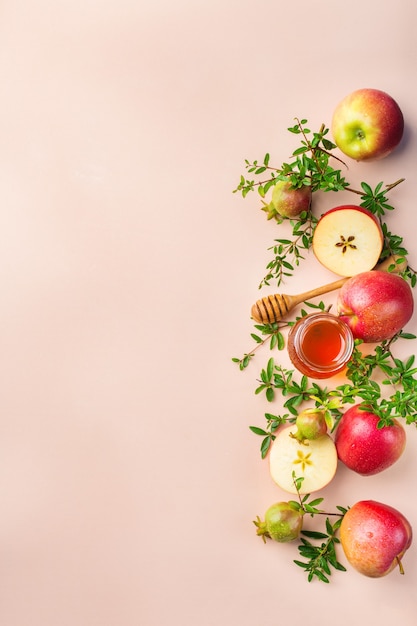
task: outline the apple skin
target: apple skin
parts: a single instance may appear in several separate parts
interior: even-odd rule
[[[340,528],[340,540],[346,557],[351,565],[360,573],[371,578],[377,578],[385,576],[398,566],[403,574],[401,559],[412,543],[413,534],[411,525],[404,515],[391,506],[372,500],[364,500],[356,503],[349,509],[342,520]]]
[[[329,209],[324,213],[322,215],[320,219],[324,217],[329,215],[334,212],[348,210],[355,210],[360,212],[366,215],[374,221],[380,233],[382,243],[384,238],[380,222],[379,221],[375,214],[374,214],[368,209],[359,205],[349,204],[345,205],[340,205]]]
[[[337,301],[337,311],[340,318],[348,324],[355,339],[360,339],[366,343],[375,343],[390,339],[402,329],[412,317],[414,309],[413,293],[408,282],[399,275],[388,272],[376,270],[369,271],[360,273],[348,279],[339,290]]]
[[[364,476],[370,476],[383,471],[391,466],[401,457],[406,445],[406,433],[402,425],[395,418],[392,425],[378,428],[379,417],[359,403],[348,409],[339,420],[335,434],[335,443],[339,460],[350,469]]]
[[[355,91],[344,98],[335,108],[332,119],[331,128],[334,140],[339,149],[346,155],[358,161],[367,161],[380,159],[386,157],[399,145],[404,133],[404,117],[398,104],[390,95],[380,89],[364,88]]]
[[[273,188],[271,203],[275,211],[283,217],[290,218],[294,218],[298,216],[303,212],[309,210],[311,205],[312,195],[311,187],[305,186],[298,188],[293,188],[290,182],[286,181],[278,181]]]

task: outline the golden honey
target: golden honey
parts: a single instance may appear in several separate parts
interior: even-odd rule
[[[328,378],[343,371],[352,354],[354,343],[352,332],[346,323],[336,316],[326,312],[318,312],[301,318],[290,330],[287,343],[289,357],[295,368],[303,374],[313,378]]]

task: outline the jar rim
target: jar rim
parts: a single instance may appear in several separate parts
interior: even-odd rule
[[[337,370],[346,365],[352,355],[354,344],[354,338],[351,330],[347,323],[338,316],[326,311],[321,311],[309,314],[299,319],[293,329],[292,337],[297,356],[304,365],[317,372],[328,373]],[[328,321],[339,329],[343,339],[342,345],[340,351],[329,365],[317,363],[307,356],[302,348],[302,344],[306,334],[314,323],[321,320]]]

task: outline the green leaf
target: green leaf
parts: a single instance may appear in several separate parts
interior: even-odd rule
[[[302,535],[308,537],[308,538],[319,539],[327,539],[328,535],[324,533],[316,531],[304,530],[303,529],[302,534]]]
[[[262,441],[260,450],[261,452],[261,457],[263,460],[266,456],[268,452],[273,438],[270,436],[268,436]]]
[[[269,433],[262,429],[258,427],[253,426],[249,426],[249,428],[253,433],[258,435],[263,436],[269,435]]]
[[[274,389],[270,387],[266,390],[266,399],[270,402],[272,402],[274,399]]]

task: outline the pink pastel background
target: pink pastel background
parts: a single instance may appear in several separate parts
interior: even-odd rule
[[[407,122],[404,142],[395,155],[375,164],[349,164],[352,182],[389,183],[404,175],[406,181],[391,194],[397,210],[387,218],[393,231],[403,236],[413,265],[417,267],[415,191],[417,109],[415,8],[411,0],[387,3],[370,0],[280,2],[156,0],[3,0],[0,9],[0,328],[0,625],[5,626],[273,626],[292,620],[312,624],[414,624],[416,609],[417,541],[404,558],[405,574],[372,581],[352,571],[334,574],[331,584],[307,583],[304,573],[291,562],[297,555],[293,545],[261,544],[251,521],[284,494],[272,483],[249,425],[261,425],[269,404],[254,393],[258,373],[268,356],[260,353],[254,365],[242,374],[230,359],[252,348],[250,312],[277,232],[260,211],[256,193],[244,199],[233,192],[247,159],[262,158],[266,151],[277,165],[290,156],[295,140],[286,130],[297,116],[307,118],[312,129],[330,123],[333,107],[348,92],[363,86],[385,89],[398,100]],[[362,498],[378,499],[399,508],[417,528],[415,489],[417,434],[409,426],[407,450],[397,464],[382,475],[365,479],[342,470],[322,494],[329,505],[349,505]],[[334,278],[311,259],[287,287],[293,294]],[[317,211],[351,199],[344,195],[319,199]],[[405,356],[416,348],[412,342],[401,348]],[[407,328],[417,332],[415,316]]]

